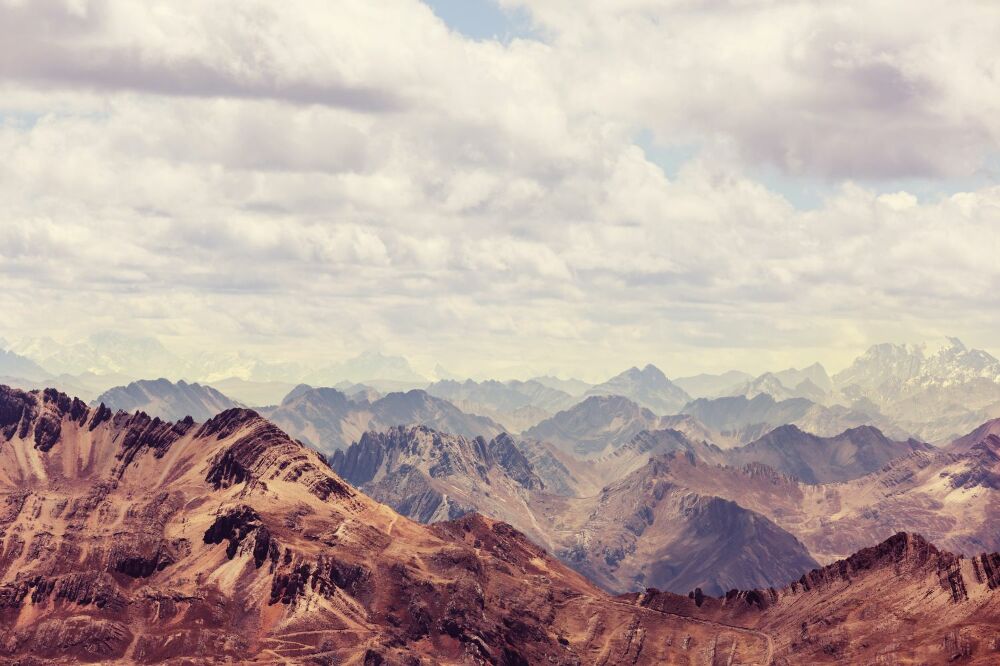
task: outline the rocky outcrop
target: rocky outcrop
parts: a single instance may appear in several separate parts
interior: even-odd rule
[[[1000,437],[992,434],[970,447],[965,454],[960,457],[967,461],[966,468],[951,477],[951,483],[954,488],[971,488],[980,487],[995,490],[1000,490],[1000,449]]]

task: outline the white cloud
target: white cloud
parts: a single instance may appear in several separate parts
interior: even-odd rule
[[[997,145],[997,101],[996,12],[978,3],[933,8],[934,29],[894,11],[901,3],[737,2],[624,2],[524,0],[546,41],[472,42],[449,30],[417,1],[157,4],[111,0],[22,3],[0,0],[1,56],[0,106],[0,306],[6,314],[5,338],[29,335],[79,336],[103,328],[158,335],[183,352],[240,347],[271,359],[337,357],[375,346],[476,374],[509,368],[561,369],[595,378],[627,364],[655,361],[670,373],[844,359],[868,341],[952,332],[989,347],[997,322],[1000,187],[981,188],[937,201],[873,187],[869,177],[968,173]],[[753,177],[762,162],[825,180],[832,193],[816,210],[800,210]],[[648,127],[660,142],[701,145],[700,153],[669,178],[631,139]]]

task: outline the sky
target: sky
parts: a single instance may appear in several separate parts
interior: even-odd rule
[[[593,378],[652,361],[671,376],[738,368],[753,372],[821,361],[835,371],[873,342],[911,342],[949,334],[996,353],[1000,344],[1000,4],[984,0],[497,0],[220,1],[0,0],[0,334],[6,340],[46,336],[69,342],[106,329],[156,337],[178,352],[243,351],[275,361],[337,360],[368,350],[407,356],[419,369],[441,364],[452,373],[502,377],[547,372]]]

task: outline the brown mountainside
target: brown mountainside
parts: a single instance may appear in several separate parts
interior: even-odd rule
[[[865,549],[821,569],[813,570],[785,588],[732,592],[720,598],[705,597],[698,591],[686,597],[651,590],[624,598],[637,605],[761,631],[771,637],[774,663],[801,664],[997,664],[1000,658],[1000,553],[966,558],[942,551],[918,535],[899,533],[876,546]]]
[[[367,664],[470,663],[515,664],[711,663],[720,654],[735,654],[740,663],[766,663],[769,639],[761,633],[631,606],[612,599],[505,525],[475,515],[429,528],[410,521],[349,487],[319,457],[250,410],[231,409],[200,425],[188,420],[175,423],[88,406],[54,391],[27,393],[2,387],[0,397],[0,659],[7,663],[213,663],[220,660],[269,663]]]

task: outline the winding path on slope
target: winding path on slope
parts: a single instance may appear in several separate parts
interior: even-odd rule
[[[774,645],[773,638],[767,633],[757,630],[730,624],[685,615],[668,611],[664,611],[639,605],[638,603],[632,604],[619,601],[610,601],[611,604],[625,607],[631,610],[639,609],[700,624],[711,626],[721,630],[726,629],[753,635],[766,640],[767,650],[764,662],[765,666],[773,665]]]

